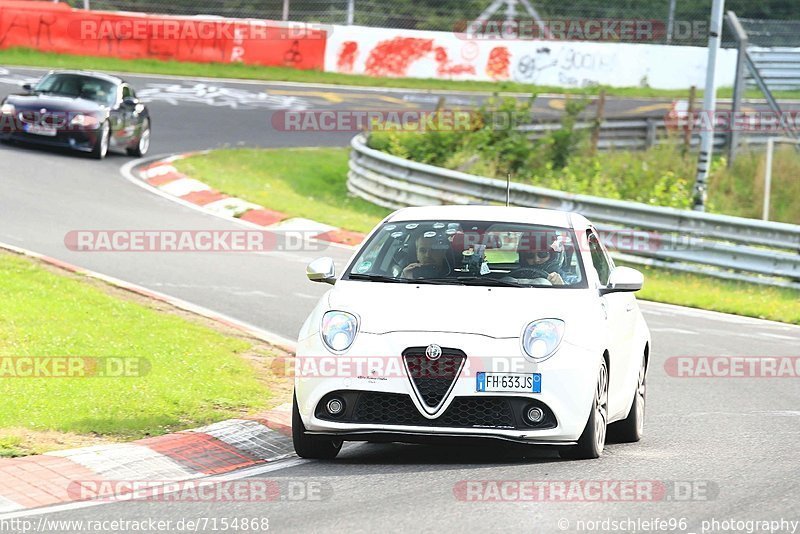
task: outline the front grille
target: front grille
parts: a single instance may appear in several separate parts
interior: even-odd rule
[[[543,403],[529,398],[490,396],[469,396],[455,397],[447,410],[435,419],[428,419],[419,412],[409,395],[401,394],[360,391],[337,391],[325,396],[318,405],[314,415],[320,419],[347,423],[406,426],[465,428],[532,429],[555,428],[555,418],[550,409]],[[545,419],[538,425],[526,424],[521,414],[532,404],[541,407],[546,415]],[[331,397],[337,397],[343,400],[346,407],[341,415],[334,417],[327,413],[324,406]]]
[[[435,410],[441,405],[456,379],[466,358],[466,354],[462,351],[456,349],[442,348],[442,355],[436,360],[427,359],[425,347],[415,347],[406,349],[403,353],[404,360],[409,377],[421,402],[431,410]]]
[[[436,419],[428,419],[420,414],[409,396],[400,394],[374,393],[365,393],[360,396],[355,408],[354,422],[363,423],[410,426],[468,427],[493,427],[514,428],[514,419],[510,404],[506,399],[493,397],[492,398],[456,397],[446,411]]]

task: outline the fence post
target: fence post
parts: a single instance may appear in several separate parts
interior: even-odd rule
[[[735,76],[734,79],[734,89],[730,122],[731,126],[728,138],[728,167],[732,166],[737,154],[738,145],[740,136],[738,130],[732,127],[735,122],[734,118],[741,107],[741,103],[745,88],[745,61],[747,52],[748,40],[748,36],[737,17],[733,11],[728,11],[726,16],[728,23],[736,37],[738,44],[738,48]]]
[[[283,0],[283,4],[282,19],[284,21],[288,21],[289,19],[289,6],[290,0]]]
[[[598,147],[601,127],[604,117],[604,112],[606,96],[606,92],[603,88],[600,92],[597,104],[595,123],[592,131],[591,140],[591,154],[596,154]]]
[[[687,110],[689,119],[684,130],[684,155],[690,151],[691,147],[691,140],[694,122],[694,112],[696,97],[696,86],[692,85],[689,93],[688,108]]]
[[[347,19],[346,24],[349,25],[353,25],[354,23],[354,0],[348,0],[347,7]]]
[[[762,215],[762,220],[767,221],[769,220],[770,201],[771,191],[772,167],[772,163],[775,139],[771,137],[767,141],[764,181],[764,193]]]

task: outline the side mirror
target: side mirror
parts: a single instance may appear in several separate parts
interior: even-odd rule
[[[309,280],[315,282],[322,282],[331,284],[335,284],[336,278],[335,267],[333,259],[329,257],[322,257],[311,262],[306,269],[306,273]]]
[[[128,97],[124,98],[122,103],[123,107],[130,109],[134,108],[139,104],[139,100],[136,98],[131,97]]]
[[[24,85],[23,83],[22,89],[29,92],[32,92],[34,88],[34,85],[31,83],[25,83]]]
[[[600,289],[601,295],[617,292],[634,292],[642,289],[644,281],[642,273],[632,268],[621,266],[613,269],[609,276],[608,283],[605,288]]]

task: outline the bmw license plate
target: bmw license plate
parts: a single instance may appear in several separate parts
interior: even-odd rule
[[[516,392],[541,393],[541,373],[535,373],[531,374],[513,373],[478,372],[476,376],[476,392]]]
[[[35,135],[48,136],[52,137],[57,135],[57,129],[47,126],[37,125],[25,125],[25,129],[26,133]]]

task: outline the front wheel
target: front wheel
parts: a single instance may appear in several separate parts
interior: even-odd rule
[[[98,133],[98,137],[93,148],[92,147],[91,156],[92,158],[101,160],[105,158],[108,152],[111,131],[109,122],[105,121],[102,125]]]
[[[136,157],[142,157],[146,155],[150,147],[151,131],[149,119],[145,119],[142,125],[141,132],[138,140],[136,146],[127,149],[128,155]]]
[[[317,459],[332,459],[336,457],[341,449],[342,445],[342,441],[305,434],[306,430],[301,419],[295,394],[293,397],[292,420],[292,434],[294,447],[297,454],[300,458]]]
[[[642,438],[643,434],[646,394],[646,376],[647,364],[646,357],[643,356],[639,371],[637,384],[629,414],[624,420],[613,423],[609,426],[609,438],[616,442],[625,443],[630,443],[637,442]]]
[[[606,360],[602,358],[590,414],[584,430],[578,441],[577,445],[564,448],[559,451],[561,458],[570,459],[594,459],[600,457],[604,449],[607,429],[608,405],[608,370]]]

